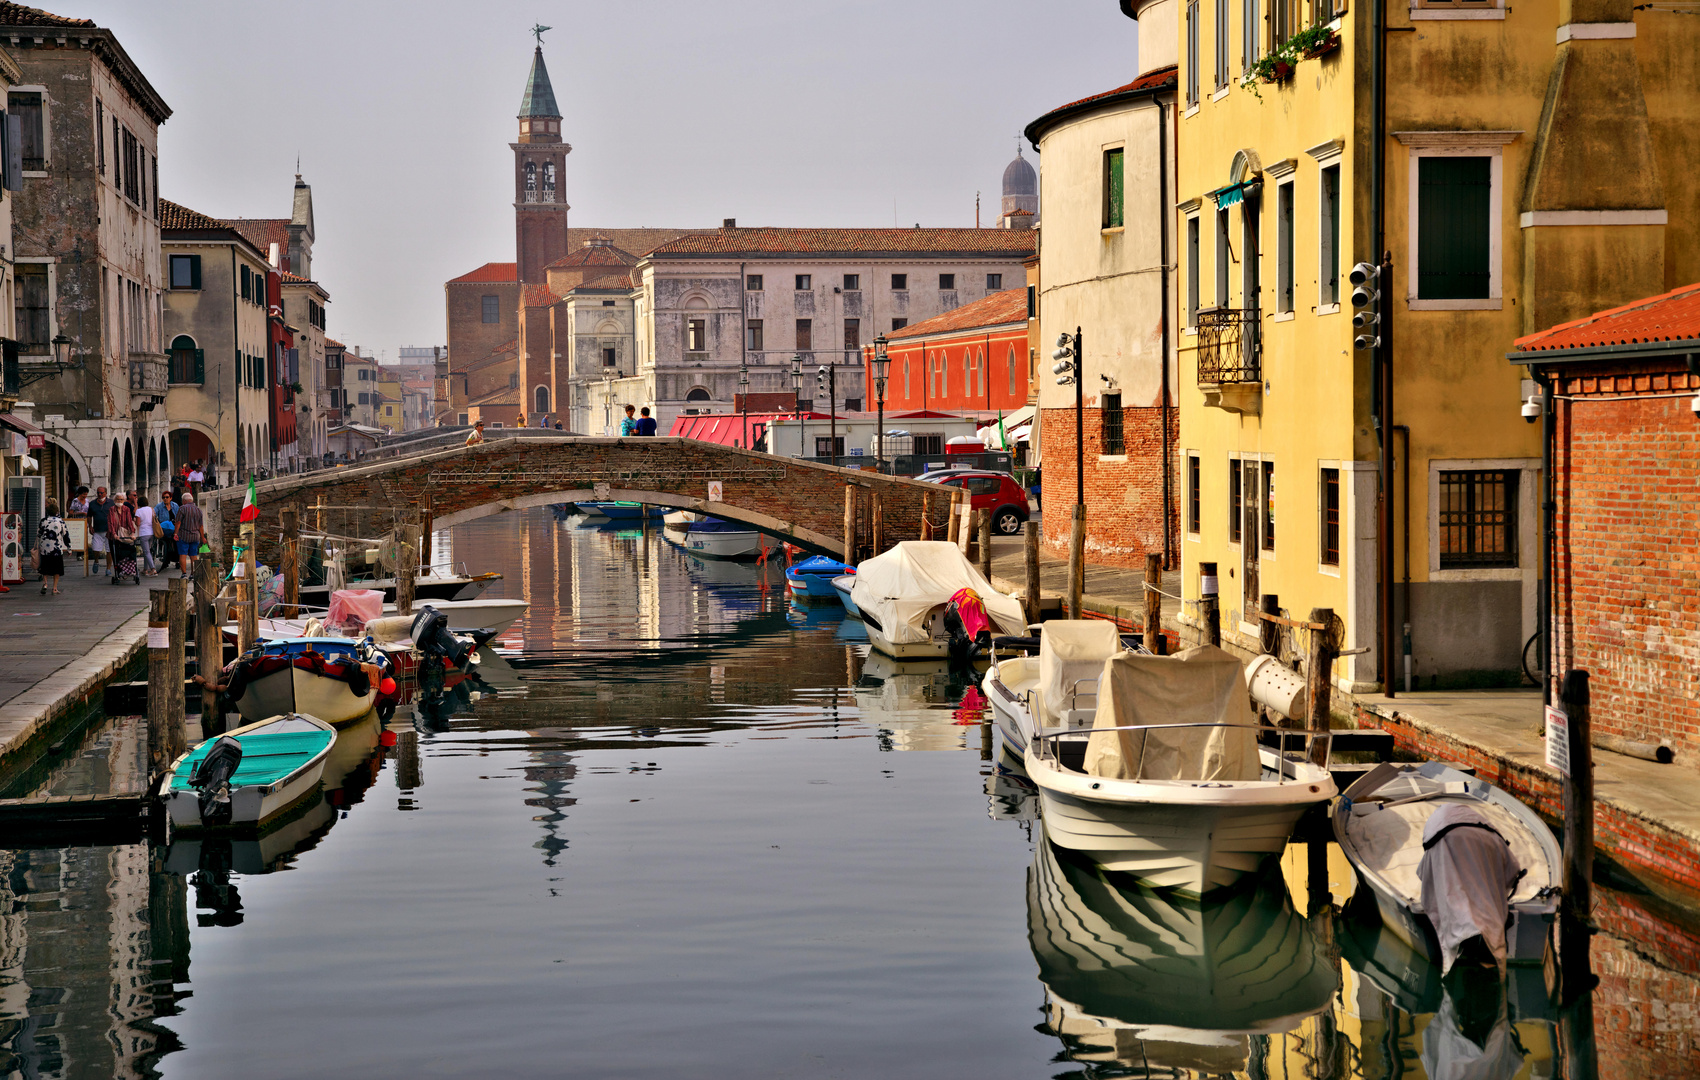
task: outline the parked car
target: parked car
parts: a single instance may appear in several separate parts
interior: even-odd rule
[[[990,511],[992,527],[995,533],[1002,535],[1014,535],[1020,532],[1029,515],[1027,493],[1013,477],[1006,473],[978,470],[974,471],[954,471],[942,476],[924,474],[916,479],[964,489],[969,493],[972,509],[977,512],[982,509]]]

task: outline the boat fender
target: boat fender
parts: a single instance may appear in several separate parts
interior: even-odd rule
[[[242,744],[236,739],[223,735],[197,765],[189,781],[191,787],[197,790],[200,814],[204,821],[228,820],[231,814],[230,781],[237,770],[243,755]]]
[[[351,666],[345,680],[351,691],[357,697],[365,697],[371,690],[372,686],[371,679],[365,671],[358,666]]]

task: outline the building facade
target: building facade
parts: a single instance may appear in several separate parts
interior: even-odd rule
[[[161,321],[162,268],[157,183],[157,134],[172,112],[111,33],[88,20],[66,19],[13,4],[13,18],[0,28],[0,43],[17,61],[20,81],[8,90],[8,113],[20,123],[22,188],[15,196],[14,313],[22,377],[43,376],[28,386],[38,423],[45,431],[43,465],[49,495],[63,497],[79,482],[112,487],[151,486],[169,466],[165,409],[168,376]],[[55,361],[54,338],[66,339],[64,368]]]
[[[1016,286],[989,295],[948,312],[887,333],[888,374],[884,397],[886,412],[921,410],[959,411],[983,418],[1016,411],[1026,405],[1030,380],[1026,289]],[[879,400],[871,367],[873,344],[864,342],[863,357],[866,379],[856,391],[870,407]]]

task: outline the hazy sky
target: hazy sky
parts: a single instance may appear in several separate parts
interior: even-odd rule
[[[393,359],[398,346],[444,343],[443,282],[485,262],[514,260],[511,150],[536,21],[555,28],[544,36],[545,55],[571,146],[564,180],[574,226],[715,227],[727,216],[743,225],[888,226],[901,225],[972,226],[978,189],[988,224],[996,215],[1001,174],[1026,123],[1059,104],[1127,82],[1136,74],[1136,29],[1114,0],[630,0],[585,4],[546,0],[241,3],[228,0],[33,0],[49,10],[109,27],[174,111],[160,136],[161,191],[166,197],[214,217],[288,217],[297,152],[316,205],[315,277],[329,290],[331,336]]]

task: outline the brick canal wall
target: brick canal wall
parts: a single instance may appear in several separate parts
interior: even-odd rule
[[[1695,768],[1700,761],[1700,424],[1689,407],[1700,380],[1677,365],[1615,365],[1612,370],[1560,378],[1557,393],[1572,399],[1558,402],[1554,476],[1558,479],[1558,534],[1556,548],[1556,672],[1576,667],[1591,672],[1592,723],[1598,732],[1640,740],[1668,740],[1676,749],[1676,768]]]
[[[278,478],[258,485],[259,520],[257,558],[276,563],[283,508],[297,508],[303,528],[312,528],[314,505],[322,498],[327,506],[325,529],[339,535],[379,538],[415,509],[428,511],[438,529],[505,510],[569,501],[634,500],[708,511],[724,518],[749,522],[817,549],[841,552],[846,485],[854,487],[864,516],[876,492],[880,501],[885,545],[919,537],[923,502],[929,499],[934,521],[944,520],[949,492],[933,484],[810,463],[688,439],[664,437],[642,439],[502,437],[474,447],[452,447],[360,466]],[[222,538],[221,561],[237,534],[243,488],[216,492],[208,501],[211,533]],[[720,482],[724,501],[708,503],[709,483]]]
[[[1143,569],[1147,552],[1164,552],[1163,410],[1154,406],[1123,408],[1123,454],[1105,455],[1101,409],[1084,409],[1084,496],[1087,509],[1086,560],[1095,564]],[[1043,466],[1043,545],[1049,554],[1066,560],[1076,493],[1075,411],[1071,408],[1043,410],[1039,425]],[[1169,551],[1178,552],[1179,489],[1170,482],[1168,516]],[[1174,446],[1178,444],[1179,409],[1168,409],[1169,462],[1172,476],[1179,476]]]

